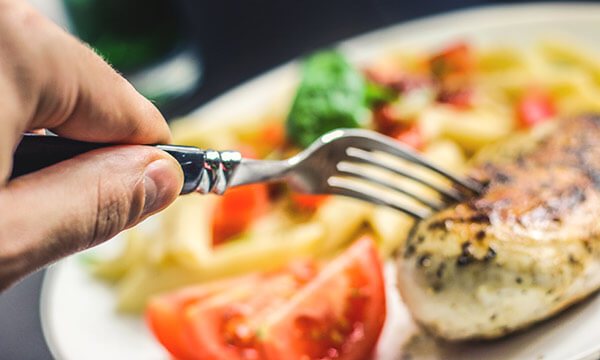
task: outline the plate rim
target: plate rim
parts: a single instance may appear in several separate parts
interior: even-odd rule
[[[421,17],[377,28],[368,32],[331,43],[327,48],[337,48],[350,56],[352,60],[359,62],[368,56],[360,56],[357,50],[366,48],[375,53],[384,53],[390,47],[387,41],[371,41],[376,38],[388,39],[398,32],[405,33],[413,32],[421,28],[427,28],[435,33],[441,30],[431,28],[444,23],[455,23],[462,20],[466,24],[470,23],[476,17],[498,17],[504,15],[502,20],[497,19],[482,27],[505,26],[517,23],[524,23],[547,22],[547,18],[541,19],[539,14],[536,20],[507,16],[516,13],[531,12],[542,12],[546,15],[574,18],[600,18],[600,3],[595,3],[579,1],[573,2],[562,1],[518,4],[494,4],[473,6]],[[184,121],[188,118],[194,118],[196,122],[213,121],[218,121],[218,116],[211,119],[211,114],[217,114],[227,107],[222,104],[229,104],[234,100],[248,98],[247,94],[255,92],[256,89],[273,87],[278,83],[289,82],[293,77],[298,64],[298,57],[269,69],[233,87],[189,113],[180,120],[173,121],[177,123]],[[60,342],[52,329],[56,327],[52,323],[52,318],[49,314],[52,301],[51,293],[62,266],[63,260],[49,266],[45,272],[40,293],[40,300],[39,309],[41,326],[44,339],[53,357],[59,359],[67,359],[64,349],[61,351]],[[587,359],[600,353],[600,346],[587,350],[571,358],[570,360]]]

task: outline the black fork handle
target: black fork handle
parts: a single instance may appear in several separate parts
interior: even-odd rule
[[[113,145],[78,141],[55,136],[26,134],[15,151],[13,159],[13,167],[10,179],[25,175],[42,169],[87,152]],[[205,160],[205,152],[199,148],[186,146],[162,145],[150,145],[168,153],[176,159],[182,168],[184,176],[184,183],[181,194],[186,194],[196,190],[200,181]]]

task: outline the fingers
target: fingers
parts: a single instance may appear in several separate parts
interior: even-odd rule
[[[34,117],[34,127],[42,127],[49,128],[59,135],[87,141],[140,144],[170,143],[170,134],[166,121],[155,106],[135,90],[132,85],[119,75],[90,49],[80,44],[69,36],[60,32],[59,36],[66,38],[62,42],[70,53],[71,59],[62,59],[56,64],[58,80],[69,77],[60,75],[70,71],[74,72],[72,81],[76,84],[66,84],[65,87],[76,86],[71,99],[67,99],[68,104],[60,104],[65,101],[60,85],[51,78],[52,83],[43,94],[42,104]],[[53,113],[52,108],[66,106],[67,110],[55,112],[56,116],[47,116]],[[64,63],[70,63],[76,66],[67,68]]]
[[[5,288],[25,274],[64,256],[90,247],[110,238],[122,230],[135,224],[165,207],[176,198],[182,186],[183,177],[179,166],[175,160],[165,153],[154,148],[141,146],[120,146],[95,151],[12,181],[0,193],[0,272],[0,289]]]
[[[32,9],[25,1],[0,1],[0,74],[13,86],[12,93],[16,94],[19,113],[27,119],[19,129],[48,128],[61,135],[78,140],[121,143],[167,143],[170,139],[168,128],[164,119],[155,106],[142,96],[124,79],[89,48]]]
[[[95,151],[6,183],[11,166],[12,153],[24,131],[47,127],[60,135],[78,140],[130,144],[168,143],[170,139],[168,127],[158,110],[90,49],[33,10],[26,2],[17,0],[0,0],[0,118],[0,288],[4,288],[23,275],[54,260],[103,241],[166,206],[175,199],[182,186],[182,175],[179,165],[167,154],[150,147],[128,146],[115,147]]]
[[[60,135],[79,140],[101,142],[139,144],[164,143],[170,142],[170,133],[163,117],[157,109],[90,49],[36,12],[26,1],[0,0],[0,112],[0,186],[5,182],[11,167],[12,152],[23,132],[30,129],[49,128]]]

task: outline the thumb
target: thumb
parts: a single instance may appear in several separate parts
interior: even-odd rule
[[[167,154],[155,148],[143,146],[118,146],[94,151],[60,163],[10,182],[0,192],[0,289],[7,287],[20,277],[59,258],[101,243],[165,207],[175,199],[181,190],[183,178],[181,170],[176,161]]]

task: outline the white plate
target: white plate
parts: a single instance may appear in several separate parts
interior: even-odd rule
[[[556,35],[579,41],[600,51],[597,37],[600,32],[600,5],[588,4],[539,4],[532,5],[488,7],[456,12],[407,23],[371,33],[339,44],[340,49],[357,62],[367,61],[395,48],[430,48],[457,39],[464,39],[479,45],[500,43],[526,46],[538,39]],[[88,275],[77,255],[49,268],[43,287],[41,308],[44,333],[55,358],[70,360],[93,359],[130,360],[169,359],[169,357],[153,339],[140,318],[117,315],[114,310],[114,299],[111,289]],[[393,276],[388,276],[389,317],[377,350],[377,359],[393,360],[409,354],[416,359],[532,359],[557,360],[586,358],[593,359],[600,357],[600,297],[595,296],[555,318],[524,332],[496,342],[459,345],[438,344],[420,333],[393,289]],[[287,64],[241,86],[198,110],[193,117],[199,121],[218,121],[227,122],[256,116],[273,107],[273,94],[287,93],[293,86],[296,75],[294,64]],[[102,246],[105,250],[118,244],[114,241]]]

